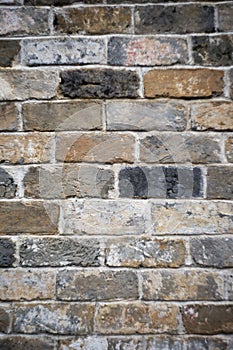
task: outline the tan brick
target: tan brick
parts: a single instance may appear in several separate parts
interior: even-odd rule
[[[177,332],[178,322],[177,316],[178,314],[178,310],[177,306],[173,305],[157,303],[129,302],[127,304],[121,303],[102,304],[99,309],[96,320],[96,329],[98,333],[107,334],[105,333],[118,334],[132,334],[137,333],[141,334],[150,333],[163,333],[170,332],[175,333]]]
[[[0,130],[3,131],[15,131],[17,130],[18,120],[17,122],[18,116],[18,111],[16,106],[14,103],[10,103],[6,102],[7,103],[0,103]]]
[[[135,139],[133,135],[119,134],[91,134],[85,133],[87,134],[58,134],[56,141],[56,159],[60,161],[69,162],[87,162],[110,163],[120,163],[124,162],[131,163],[134,161],[134,147]]]
[[[13,270],[2,270],[0,276],[0,298],[2,301],[19,300],[51,299],[55,297],[55,272],[38,270],[39,271],[31,270],[19,270],[15,269]]]
[[[229,136],[231,137],[228,137],[225,143],[225,149],[227,160],[232,163],[233,161],[233,136]]]
[[[225,130],[233,130],[233,102],[220,101],[222,102],[207,102],[195,104],[192,104],[191,109],[191,125],[193,130],[220,130],[218,131]]]
[[[145,74],[144,78],[145,92],[145,96],[150,98],[158,96],[171,97],[186,97],[190,98],[194,97],[206,97],[217,96],[222,95],[224,86],[223,77],[225,72],[216,70],[206,69],[172,69],[162,70],[156,69],[158,70],[152,70]]]

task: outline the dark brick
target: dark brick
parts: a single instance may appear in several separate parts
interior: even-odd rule
[[[1,40],[0,43],[0,66],[5,67],[11,67],[14,63],[17,58],[18,53],[19,55],[20,47],[20,42],[16,40]]]
[[[135,32],[138,34],[172,33],[182,33],[205,32],[209,33],[214,31],[214,8],[211,6],[200,6],[194,4],[190,5],[164,6],[154,6],[152,5],[140,7],[138,6],[136,7],[135,22]]]
[[[103,3],[103,0],[85,0],[81,1],[73,0],[24,0],[24,5],[29,6],[65,6],[73,4],[78,2],[81,3],[90,4],[94,4]]]
[[[30,337],[20,336],[15,336],[9,335],[7,336],[1,336],[0,339],[0,349],[3,350],[54,350],[55,345],[56,341],[44,335],[42,339],[38,336],[29,338]]]
[[[233,199],[233,167],[227,166],[211,166],[213,167],[208,167],[207,176],[207,198],[212,199]]]
[[[12,266],[15,260],[15,255],[14,257],[15,251],[15,245],[12,240],[6,238],[2,238],[1,240],[0,238],[0,267],[8,267]]]
[[[6,309],[8,308],[0,307],[0,332],[7,333],[8,333],[11,321],[10,312],[11,311]],[[0,346],[0,350],[1,349],[5,350],[5,348],[1,348]],[[1,347],[1,343],[0,341],[0,345]],[[1,336],[0,338],[1,340]]]
[[[233,257],[232,253],[233,249],[233,238],[201,238],[197,239],[191,239],[191,255],[196,265],[205,266],[220,268],[227,267],[233,267]],[[225,214],[220,214],[223,215]]]
[[[83,239],[79,240],[71,238],[42,238],[34,239],[28,238],[21,241],[20,248],[20,262],[22,266],[59,266],[74,265],[86,267],[87,266],[99,266],[100,249],[99,244],[96,240],[92,239],[91,241]]]
[[[1,168],[0,169],[0,198],[14,198],[16,194],[17,186],[14,181],[14,179],[5,169]]]
[[[0,103],[0,130],[3,131],[16,131],[18,122],[17,121],[18,115],[18,111],[16,105],[13,103],[5,102],[7,103]]]
[[[223,32],[232,31],[233,29],[233,20],[232,22],[233,14],[233,5],[230,3],[226,4],[222,4],[218,5],[218,17],[219,25],[218,30]]]
[[[215,337],[210,337],[212,338],[206,337],[195,337],[195,336],[187,339],[187,350],[192,350],[196,349],[201,350],[230,350],[230,348],[228,348],[228,344],[227,340]]]
[[[86,98],[97,98],[130,97],[134,98],[138,96],[139,78],[136,72],[125,70],[97,69],[83,69],[76,71],[66,71],[61,73],[61,90],[64,96],[67,96],[73,98],[79,97]]]

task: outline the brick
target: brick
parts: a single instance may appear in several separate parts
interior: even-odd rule
[[[217,6],[218,10],[218,23],[219,21],[218,30],[221,31],[225,32],[229,31],[232,31],[233,27],[232,21],[233,11],[233,5],[231,4],[221,4]]]
[[[233,35],[222,35],[220,36],[210,36],[212,37],[202,36],[192,37],[192,47],[193,53],[194,63],[198,65],[211,66],[228,66],[232,65]]]
[[[164,133],[162,134],[154,134],[140,139],[140,159],[142,162],[153,163],[186,163],[198,164],[221,163],[221,138],[217,135],[212,136],[204,134],[182,133],[177,134],[173,133]]]
[[[184,64],[188,63],[188,53],[187,44],[186,40],[178,38],[151,37],[137,38],[131,38],[113,37],[109,39],[108,48],[108,63],[112,65],[137,66],[147,66],[180,64]]]
[[[193,239],[191,241],[191,255],[195,263],[200,266],[207,266],[220,268],[225,267],[233,267],[233,257],[232,253],[233,245],[233,238],[213,238],[207,237],[209,238]]]
[[[14,180],[14,179],[5,169],[1,168],[0,169],[0,198],[8,198],[6,199],[14,198],[16,195],[17,186]]]
[[[23,104],[22,112],[23,118],[24,130],[29,131],[43,131],[86,130],[98,130],[102,128],[102,104],[96,101],[90,102],[79,101],[71,102],[64,102],[60,101],[58,102],[26,103]]]
[[[231,99],[233,99],[233,69],[231,69],[229,73],[229,91],[230,89],[229,94]]]
[[[25,64],[31,66],[46,65],[77,64],[95,64],[102,63],[102,64],[106,61],[105,44],[103,39],[81,38],[60,38],[58,39],[29,39],[23,41],[23,59]]]
[[[230,273],[228,274],[227,272],[224,276],[224,277],[226,281],[226,292],[227,296],[226,299],[232,301],[233,301],[233,273],[232,275],[231,270],[230,268]]]
[[[39,99],[50,99],[56,96],[56,90],[59,78],[58,77],[58,73],[54,71],[30,70],[11,69],[13,70],[0,70],[0,101],[11,100]]]
[[[151,5],[143,6],[136,6],[135,19],[135,30],[136,34],[145,34],[168,33],[183,33],[204,32],[209,33],[214,31],[214,8],[211,6],[200,6],[193,4],[189,5],[165,6],[155,6]]]
[[[0,267],[12,267],[15,261],[15,245],[11,239],[5,238],[1,238],[0,241]]]
[[[107,130],[128,130],[149,131],[153,130],[164,131],[181,131],[185,130],[187,123],[187,110],[185,105],[171,101],[162,102],[152,101],[139,101],[135,102],[129,101],[112,101],[107,103],[106,111],[107,125]]]
[[[223,71],[220,71],[208,69],[169,69],[165,70],[155,69],[157,70],[152,70],[146,73],[144,77],[145,96],[150,98],[159,96],[168,97],[174,97],[178,98],[183,97],[188,98],[205,97],[218,96],[222,95],[224,86],[223,78],[224,74]]]
[[[73,4],[77,3],[77,0],[24,0],[24,5],[32,6],[48,6],[52,5],[57,6],[64,6]],[[96,4],[104,2],[101,0],[84,0],[82,1],[78,1],[81,3],[92,4]]]
[[[63,95],[72,98],[117,98],[126,97],[133,98],[138,97],[139,93],[138,91],[139,87],[139,77],[135,71],[125,70],[116,70],[103,68],[101,69],[86,69],[65,71],[61,73],[61,81],[60,88]]]
[[[54,22],[54,28],[57,33],[72,34],[102,34],[115,33],[113,34],[122,33],[131,33],[131,9],[127,7],[99,7],[87,7],[60,9],[56,9],[55,13]]]
[[[65,163],[84,162],[111,163],[109,164],[118,163],[133,163],[134,159],[134,146],[135,140],[134,136],[125,134],[95,133],[82,133],[84,134],[76,133],[71,134],[67,133],[57,135],[56,142],[56,159]]]
[[[182,317],[185,329],[187,333],[201,334],[205,334],[232,333],[233,329],[233,320],[232,316],[233,312],[233,305],[191,305],[193,304],[182,307]]]
[[[7,336],[1,336],[0,339],[0,349],[9,350],[45,350],[43,349],[50,350],[54,350],[55,344],[55,340],[52,339],[47,336],[43,335],[43,339],[38,336],[34,337],[17,336],[9,335]]]
[[[146,345],[147,350],[184,350],[183,346],[183,342],[180,338],[172,336],[165,335],[156,335],[152,336],[143,336],[135,337],[131,336],[131,337],[127,336],[121,337],[108,338],[109,350],[114,350],[121,347],[126,349],[133,350],[144,350]]]
[[[156,235],[163,234],[181,234],[190,235],[207,234],[232,233],[232,204],[227,202],[199,201],[181,201],[177,202],[152,203],[152,226],[153,230]]]
[[[0,162],[8,164],[23,164],[38,163],[49,162],[50,158],[52,137],[47,134],[42,134],[36,133],[32,134],[28,133],[26,134],[2,134],[0,137]]]
[[[155,270],[143,271],[142,274],[143,281],[142,286],[143,300],[194,300],[224,300],[224,289],[223,291],[224,284],[222,274],[215,272],[204,270],[173,270],[166,269],[168,270]]]
[[[120,170],[119,177],[119,189],[120,197],[137,198],[184,198],[201,197],[203,192],[202,188],[203,186],[202,173],[200,168],[176,167],[152,167],[139,166],[135,167],[126,167]]]
[[[7,307],[1,306],[0,309],[0,332],[4,333],[8,333],[10,328],[11,320],[11,310]]]
[[[221,131],[228,130],[233,130],[233,103],[224,101],[218,101],[216,102],[207,102],[195,104],[192,104],[191,109],[191,124],[192,130],[198,131],[207,130],[217,130]]]
[[[140,201],[131,202],[127,200],[115,201],[117,200],[103,200],[93,199],[84,201],[76,200],[68,201],[63,204],[63,224],[61,228],[63,234],[75,234],[82,235],[80,234],[101,235],[126,235],[141,234],[145,233],[148,211],[147,203]]]
[[[208,167],[207,176],[207,198],[212,199],[233,199],[233,190],[232,186],[233,180],[233,167],[225,166],[211,166],[213,167]]]
[[[76,270],[63,270],[58,273],[57,286],[57,296],[59,300],[95,301],[115,300],[138,299],[138,285],[137,276],[135,272],[127,270],[118,271],[112,270],[102,271],[96,270],[74,271]]]
[[[16,63],[18,63],[19,59],[18,55],[20,51],[20,42],[17,40],[1,40],[0,43],[0,66],[3,67],[11,67]]]
[[[208,337],[194,337],[196,336],[188,338],[187,343],[187,350],[200,349],[198,350],[212,349],[225,350],[229,349],[230,350],[230,348],[228,348],[228,343],[226,339],[222,339],[218,337],[212,337],[214,336]]]
[[[21,5],[21,0],[0,0],[0,5]]]
[[[98,333],[107,334],[105,333],[118,334],[132,334],[136,333],[140,334],[151,333],[162,333],[169,332],[176,333],[178,325],[177,316],[178,311],[177,306],[167,304],[135,302],[125,304],[121,303],[102,304],[99,309],[96,320],[96,329]]]
[[[33,267],[40,266],[60,266],[73,265],[86,267],[87,266],[99,266],[100,264],[99,260],[100,256],[100,249],[98,241],[94,239],[90,240],[86,239],[60,238],[24,238],[20,243],[20,262],[22,266],[29,266]]]
[[[118,239],[112,240],[107,241],[106,256],[106,263],[108,266],[143,267],[178,267],[184,264],[186,251],[185,250],[184,241],[171,239],[172,240],[163,240],[144,238],[139,239],[137,238]]]
[[[17,333],[39,333],[62,334],[87,334],[93,331],[94,305],[88,304],[64,304],[66,303],[58,304],[51,303],[49,304],[16,304],[13,322],[13,330]]]
[[[18,117],[18,113],[17,106],[13,103],[6,102],[4,103],[0,103],[0,130],[3,131],[15,131],[17,130],[18,120],[17,122]]]
[[[107,338],[97,335],[98,336],[93,336],[81,337],[69,339],[60,339],[58,342],[58,350],[73,350],[71,349],[78,350],[98,350],[96,349],[103,350],[110,350],[108,347],[108,342]]]
[[[9,202],[0,201],[0,230],[1,234],[8,233],[6,234],[23,233],[44,233],[48,234],[57,232],[57,228],[59,213],[59,207],[54,203],[32,202],[26,202],[22,203],[18,201],[16,202],[13,201]]]
[[[2,270],[0,277],[0,297],[2,301],[21,300],[50,299],[54,298],[55,290],[55,273],[51,271],[41,271],[19,270],[15,269],[13,270]]]
[[[114,182],[114,173],[110,169],[89,165],[82,165],[70,164],[68,165],[59,165],[55,166],[53,165],[41,167],[30,167],[24,177],[24,196],[32,198],[52,198],[87,197],[108,198],[111,190],[113,190]]]
[[[233,137],[228,137],[225,143],[225,151],[228,162],[233,162]]]
[[[0,36],[4,36],[8,35],[12,36],[41,35],[49,34],[48,17],[49,13],[49,9],[35,8],[31,7],[25,8],[0,8],[0,19],[1,25],[0,32]]]

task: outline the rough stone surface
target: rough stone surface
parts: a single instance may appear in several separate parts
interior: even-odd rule
[[[209,135],[185,133],[173,134],[175,133],[165,133],[161,134],[155,134],[145,137],[140,140],[140,159],[142,162],[153,163],[186,163],[202,164],[217,163],[221,163],[221,138],[217,135],[213,136]]]
[[[77,64],[97,64],[106,62],[105,44],[103,39],[81,38],[76,39],[72,38],[60,38],[58,39],[30,39],[23,41],[23,59],[26,65],[33,66],[42,65]]]
[[[44,332],[52,334],[87,334],[93,331],[94,305],[86,304],[55,304],[52,303],[48,304],[16,304],[15,313],[13,321],[13,330],[17,333],[44,333]]]
[[[103,68],[101,69],[86,69],[65,71],[61,73],[61,82],[60,86],[62,94],[65,96],[73,98],[121,98],[126,97],[133,98],[138,97],[139,82],[139,78],[136,72],[131,70],[116,70]]]
[[[169,6],[148,6],[142,7],[136,6],[135,23],[135,32],[139,34],[172,33],[183,33],[204,32],[208,33],[214,31],[214,8],[211,6],[198,6],[194,4],[185,5]]]
[[[226,155],[228,162],[231,162],[232,164],[233,160],[233,137],[228,137],[225,143],[225,149]]]
[[[14,179],[5,169],[1,168],[0,169],[0,198],[14,198],[16,194],[17,186],[15,183]]]
[[[55,31],[58,33],[71,34],[88,34],[129,33],[131,32],[131,9],[126,7],[82,7],[78,8],[56,9],[55,13],[54,24]]]
[[[6,102],[4,103],[0,103],[0,130],[3,131],[15,131],[17,130],[18,120],[17,122],[18,116],[18,112],[17,107],[14,103],[10,103]]]
[[[8,202],[0,201],[0,234],[29,233],[33,234],[38,233],[53,234],[57,232],[57,228],[59,212],[59,207],[54,203],[32,202],[28,202],[24,203],[12,201]]]
[[[67,270],[59,272],[57,280],[57,295],[58,299],[63,300],[92,301],[117,300],[138,299],[138,284],[136,272],[126,270],[120,271],[111,270],[105,271],[87,270],[83,271]]]
[[[17,40],[1,40],[0,43],[0,66],[3,67],[9,67],[13,66],[16,61],[17,63],[19,59],[18,56],[20,49],[20,42]]]
[[[233,267],[233,257],[232,253],[233,245],[233,238],[203,238],[199,239],[191,239],[191,254],[194,261],[197,265],[202,266],[207,266],[220,268],[225,267]]]
[[[144,101],[139,101],[135,102],[129,101],[112,101],[107,104],[106,110],[107,126],[107,130],[128,130],[149,131],[153,130],[164,131],[181,131],[185,130],[187,123],[187,109],[182,103],[170,102]]]
[[[142,286],[143,299],[146,300],[216,300],[224,300],[224,284],[222,274],[210,271],[194,270],[185,270],[173,271],[168,269],[166,270],[157,270],[143,271],[142,274],[143,281]]]
[[[191,121],[192,129],[197,131],[212,130],[217,130],[221,131],[228,130],[233,130],[233,103],[224,101],[216,102],[207,102],[195,104],[192,104],[191,109]]]
[[[182,312],[182,317],[185,329],[186,329],[187,333],[205,334],[232,333],[233,329],[233,320],[232,316],[233,312],[233,308],[232,305],[188,305],[183,307]]]
[[[112,65],[137,66],[154,66],[178,64],[183,64],[188,63],[188,54],[187,43],[184,39],[176,38],[163,38],[165,37],[157,38],[151,37],[133,38],[129,38],[113,37],[109,40],[108,47],[108,63]]]
[[[157,70],[152,70],[145,74],[144,79],[145,92],[145,96],[150,98],[158,96],[169,97],[174,97],[178,98],[182,97],[186,98],[219,96],[222,95],[224,86],[223,79],[223,71],[218,70],[204,69],[174,69],[176,70],[169,69],[165,70],[155,69]]]
[[[0,308],[0,332],[4,333],[8,333],[9,331],[11,321],[10,310],[9,311],[7,307],[5,309],[2,305]]]
[[[134,136],[129,134],[103,133],[91,133],[93,134],[85,133],[82,134],[78,133],[71,134],[67,133],[58,135],[56,139],[56,160],[68,163],[81,162],[114,163],[133,163],[134,159],[134,144],[135,140]]]
[[[183,234],[187,235],[192,234],[209,234],[232,233],[232,212],[233,204],[229,202],[196,201],[194,202],[186,201],[174,202],[152,203],[152,221],[153,229],[155,234]]]
[[[20,262],[22,266],[30,266],[34,267],[39,266],[59,266],[74,265],[86,267],[87,266],[99,266],[100,251],[99,242],[95,239],[88,240],[88,239],[60,238],[24,238],[20,243]]]
[[[233,179],[233,167],[225,166],[211,166],[213,167],[208,167],[207,176],[207,198],[212,199],[233,199],[233,185],[232,187]]]
[[[102,126],[102,104],[96,101],[90,102],[77,101],[73,102],[53,102],[31,103],[27,103],[23,104],[22,112],[23,118],[24,130],[29,131],[42,131],[85,130],[99,130]]]
[[[59,80],[57,72],[49,70],[45,71],[41,70],[32,70],[28,71],[17,69],[12,70],[0,70],[0,101],[11,100],[38,99],[50,99],[56,95],[56,88]]]
[[[122,239],[109,240],[107,243],[106,254],[106,264],[109,266],[142,267],[178,267],[184,264],[186,251],[185,250],[184,241],[180,240],[169,240],[167,239],[161,240],[145,238],[139,239],[131,238],[133,239],[125,238],[124,240]]]
[[[202,182],[203,184],[201,169],[199,168],[177,167],[138,167],[127,167],[120,170],[119,177],[119,191],[121,197],[136,198],[147,198],[151,197],[158,198],[183,198],[202,197]]]
[[[33,337],[17,336],[13,336],[7,335],[9,336],[1,336],[0,339],[0,349],[9,350],[46,350],[54,350],[55,342],[56,341],[52,339],[47,336],[43,335],[42,337],[39,336]]]
[[[233,5],[231,4],[222,4],[218,5],[218,19],[219,23],[218,30],[223,32],[232,31],[233,27],[232,21],[233,11]]]
[[[11,267],[15,261],[15,245],[11,239],[5,238],[1,238],[0,241],[0,267]]]
[[[201,337],[203,338],[195,337],[196,336],[189,338],[187,342],[187,350],[199,349],[200,350],[216,349],[221,350],[230,350],[230,347],[228,347],[228,341],[225,339],[221,339],[217,337],[213,337],[213,335],[211,338],[207,337]]]
[[[83,201],[75,200],[67,202],[63,205],[63,213],[64,217],[61,229],[64,234],[77,234],[106,235],[126,235],[141,234],[145,233],[148,209],[147,203],[140,201],[131,202],[127,200],[121,201],[107,200],[109,201],[95,199]]]

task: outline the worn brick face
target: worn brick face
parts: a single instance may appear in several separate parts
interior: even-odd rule
[[[232,186],[233,180],[233,167],[225,166],[216,167],[212,166],[214,167],[208,167],[207,176],[207,198],[214,199],[232,199],[233,197],[233,190]]]
[[[37,350],[54,350],[55,342],[56,341],[44,335],[41,337],[37,336],[31,337],[30,338],[26,336],[9,336],[9,335],[0,338],[0,347],[5,350],[32,350],[30,349]]]
[[[222,4],[218,6],[218,10],[219,26],[219,31],[227,32],[228,31],[232,31],[233,25],[232,25],[233,7],[231,4]]]
[[[4,103],[0,103],[0,130],[3,131],[15,131],[17,130],[18,120],[18,111],[17,107],[14,103],[10,103],[6,102]]]
[[[11,239],[5,238],[1,238],[0,241],[0,267],[11,267],[15,261],[15,245]]]
[[[228,137],[225,143],[226,156],[228,161],[232,163],[233,161],[233,137]]]
[[[14,65],[14,63],[18,61],[19,60],[18,55],[20,51],[20,42],[17,40],[1,40],[0,43],[0,66],[3,67],[10,67]]]

